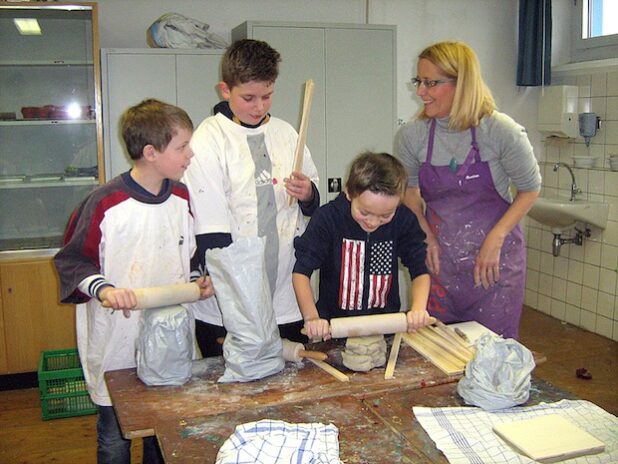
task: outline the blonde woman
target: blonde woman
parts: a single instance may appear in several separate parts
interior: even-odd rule
[[[524,128],[505,114],[498,112],[490,91],[482,79],[478,58],[472,49],[462,42],[440,42],[425,48],[418,57],[417,74],[412,81],[424,106],[416,118],[402,129],[398,142],[400,155],[408,174],[408,185],[404,203],[415,212],[427,237],[427,264],[432,280],[428,310],[445,323],[475,320],[507,338],[517,338],[525,288],[526,252],[523,235],[518,224],[531,207],[539,193],[541,182],[538,164]],[[510,189],[511,183],[516,187],[517,192],[513,199]]]

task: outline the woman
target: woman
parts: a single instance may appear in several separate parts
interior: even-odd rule
[[[427,47],[419,56],[416,77],[412,80],[424,105],[416,120],[404,126],[399,139],[399,152],[409,175],[405,204],[415,212],[427,237],[427,265],[432,277],[428,312],[445,322],[475,320],[506,338],[517,338],[525,288],[526,250],[519,222],[531,207],[539,193],[541,182],[539,168],[525,130],[508,116],[496,111],[494,99],[482,78],[478,58],[470,47],[460,42],[442,42]],[[517,188],[514,200],[510,192],[511,182]]]

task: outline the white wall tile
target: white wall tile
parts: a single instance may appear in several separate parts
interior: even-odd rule
[[[541,251],[540,267],[540,271],[546,274],[551,275],[553,274],[553,269],[554,257],[550,253],[542,252]]]
[[[581,310],[578,306],[575,306],[570,304],[566,304],[565,315],[565,319],[567,322],[576,326],[580,326],[580,322]]]
[[[566,318],[566,304],[562,301],[557,300],[552,298],[551,303],[551,310],[550,315],[555,318],[564,321]]]
[[[607,226],[603,234],[603,242],[614,246],[618,246],[618,222],[614,221],[608,221]]]
[[[525,288],[534,291],[538,291],[539,285],[539,272],[532,270],[528,269],[526,276],[526,283]]]
[[[569,264],[568,275],[568,280],[574,283],[581,284],[583,281],[583,263],[574,260],[570,260]]]
[[[543,295],[539,293],[538,296],[538,305],[536,309],[546,314],[550,314],[551,306],[551,299],[549,296]]]
[[[597,309],[597,314],[610,319],[614,316],[615,295],[602,292],[598,292]]]
[[[608,338],[612,338],[613,321],[605,317],[597,316],[596,322],[596,326],[594,331],[598,334]]]
[[[605,136],[605,143],[610,144],[618,144],[618,121],[606,121],[604,126]]]
[[[538,293],[535,291],[530,290],[526,290],[525,292],[524,299],[524,304],[529,307],[534,308],[538,308]]]
[[[578,307],[581,305],[582,285],[569,282],[566,287],[566,300],[567,304],[570,304]]]
[[[552,280],[552,286],[551,293],[552,299],[561,300],[563,303],[566,299],[566,293],[567,281],[561,278],[553,277]]]
[[[597,289],[599,284],[600,267],[588,264],[584,264],[583,283],[585,286]]]
[[[604,193],[605,195],[609,195],[611,196],[618,197],[618,171],[605,172]]]
[[[602,245],[601,266],[607,269],[614,270],[618,267],[618,247],[603,243]]]
[[[607,73],[604,72],[600,73],[592,74],[591,79],[591,96],[594,97],[603,96],[607,95]]]
[[[581,327],[591,332],[595,332],[596,328],[596,323],[597,315],[589,311],[583,310],[580,315]]]
[[[597,302],[598,296],[598,290],[585,286],[582,287],[582,292],[581,307],[584,309],[593,313],[596,313]]]
[[[606,120],[618,121],[618,97],[607,97],[606,100],[606,117],[605,115]]]
[[[543,273],[539,273],[539,293],[546,296],[551,296],[553,281],[553,277],[549,274]]]
[[[568,260],[565,256],[560,256],[555,258],[554,263],[553,276],[566,281],[568,274]]]
[[[584,246],[584,262],[588,264],[600,265],[601,243],[592,241],[586,240]]]
[[[605,292],[612,294],[616,294],[616,288],[617,276],[615,270],[611,269],[601,268],[599,276],[599,290]]]
[[[607,73],[607,95],[610,96],[618,96],[618,71],[614,71]]]

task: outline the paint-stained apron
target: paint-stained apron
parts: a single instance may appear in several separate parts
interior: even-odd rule
[[[502,246],[499,266],[500,278],[494,286],[487,289],[474,285],[473,272],[476,258],[484,239],[510,206],[500,195],[495,188],[488,163],[481,160],[476,138],[475,127],[471,128],[471,148],[463,164],[458,166],[431,166],[436,125],[435,118],[430,124],[427,158],[419,170],[419,183],[421,194],[427,205],[426,218],[440,245],[440,275],[432,275],[431,289],[428,306],[428,312],[446,323],[475,320],[506,338],[517,338],[525,288],[526,251],[521,227],[517,225],[506,238]]]

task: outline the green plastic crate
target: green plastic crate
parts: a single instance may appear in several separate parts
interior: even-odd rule
[[[89,397],[77,349],[65,349],[42,352],[39,363],[38,376],[42,415],[43,420],[92,414],[97,412],[96,406]]]

